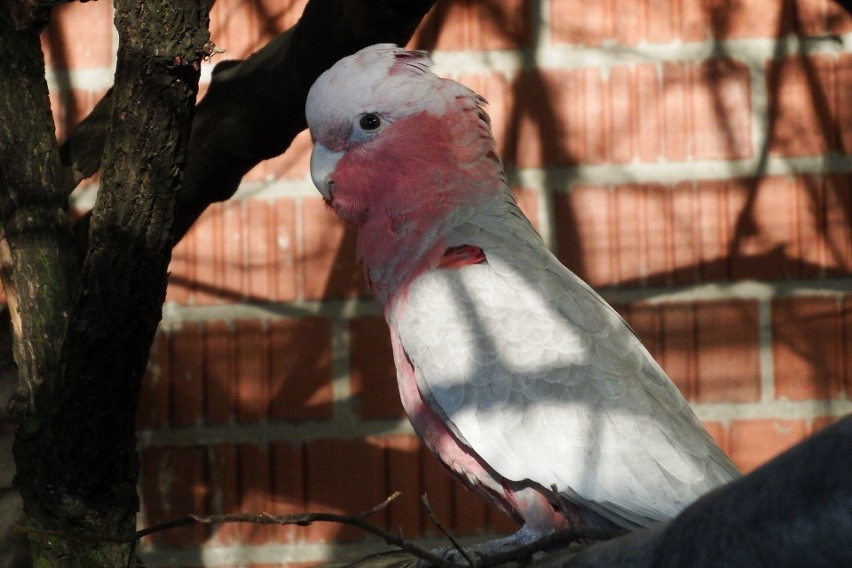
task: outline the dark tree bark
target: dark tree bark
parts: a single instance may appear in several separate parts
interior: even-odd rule
[[[0,6],[0,66],[0,128],[0,216],[2,220],[3,239],[0,243],[0,259],[4,288],[8,299],[15,336],[14,354],[19,371],[21,394],[14,403],[23,413],[34,408],[36,387],[44,382],[46,389],[51,389],[57,375],[69,304],[76,274],[64,189],[69,179],[59,160],[45,77],[44,64],[38,34],[32,30],[17,30],[10,15],[11,5],[3,2]]]
[[[16,352],[23,377],[34,375],[24,383],[23,399],[29,403],[15,442],[16,486],[23,498],[26,514],[36,529],[72,534],[78,532],[118,537],[130,535],[135,530],[137,463],[134,426],[136,398],[164,300],[176,202],[189,137],[201,62],[208,39],[208,3],[190,1],[176,2],[117,0],[115,21],[120,40],[109,138],[105,144],[102,184],[92,217],[88,250],[79,275],[69,266],[73,260],[63,177],[53,132],[38,36],[31,30],[1,34],[5,42],[18,41],[15,45],[3,45],[4,57],[19,50],[26,54],[25,66],[13,60],[8,75],[34,83],[35,95],[19,83],[4,93],[16,106],[4,105],[3,111],[30,110],[29,114],[6,114],[1,122],[8,125],[1,153],[4,182],[2,209],[9,263],[6,276],[20,317]],[[133,545],[96,542],[33,533],[31,540],[36,566],[126,566]],[[21,136],[28,129],[35,129],[38,135]]]

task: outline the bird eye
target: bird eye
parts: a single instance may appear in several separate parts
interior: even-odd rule
[[[359,121],[359,125],[361,129],[369,131],[376,130],[381,124],[381,120],[377,114],[371,113],[366,114],[362,115]]]

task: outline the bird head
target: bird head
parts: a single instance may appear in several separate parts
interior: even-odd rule
[[[309,91],[306,107],[306,117],[314,144],[311,160],[311,178],[326,201],[346,221],[361,225],[374,218],[394,219],[397,227],[426,216],[443,206],[466,203],[477,190],[482,191],[482,178],[499,176],[500,166],[496,156],[488,118],[482,107],[483,99],[459,83],[436,76],[430,69],[432,62],[425,52],[404,50],[391,44],[378,44],[364,49],[341,60],[320,76]]]

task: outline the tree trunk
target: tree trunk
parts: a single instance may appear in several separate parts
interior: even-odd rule
[[[116,26],[120,38],[110,133],[104,152],[102,181],[91,221],[88,250],[79,275],[61,270],[74,258],[64,205],[64,184],[43,177],[68,175],[54,165],[59,163],[44,82],[44,71],[37,36],[31,31],[13,33],[22,46],[2,45],[4,56],[25,47],[29,56],[19,75],[40,78],[40,94],[32,97],[33,114],[20,117],[20,128],[31,128],[34,115],[38,132],[49,131],[49,140],[20,138],[22,162],[46,154],[50,164],[31,168],[44,173],[18,189],[9,183],[6,143],[17,141],[14,133],[4,139],[2,170],[6,188],[1,204],[11,265],[7,271],[23,322],[17,331],[19,361],[25,379],[29,368],[46,368],[36,380],[27,381],[27,412],[15,441],[16,483],[33,529],[31,541],[35,566],[111,567],[131,565],[138,498],[135,490],[138,474],[134,424],[137,395],[165,295],[175,205],[187,147],[201,63],[208,41],[208,3],[180,0],[116,1]],[[14,240],[19,216],[45,233],[45,244],[34,251],[31,237]],[[26,285],[52,300],[44,305],[38,300],[30,300],[25,308],[19,283],[29,276]],[[45,319],[47,329],[65,332],[39,335],[28,328]],[[74,534],[103,535],[107,540],[75,538]],[[32,202],[35,213],[27,214],[20,204]],[[35,260],[41,271],[34,274],[26,267]]]

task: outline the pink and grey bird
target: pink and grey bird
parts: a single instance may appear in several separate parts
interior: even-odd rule
[[[433,75],[427,54],[385,44],[368,47],[338,62],[317,79],[307,98],[306,117],[314,143],[311,165],[312,179],[335,214],[358,229],[357,252],[370,288],[381,305],[390,330],[402,404],[417,435],[440,461],[473,491],[524,524],[511,542],[524,541],[568,526],[643,528],[672,517],[702,494],[738,476],[736,468],[712,440],[671,381],[615,310],[550,252],[514,200],[497,154],[483,99],[461,84]]]

